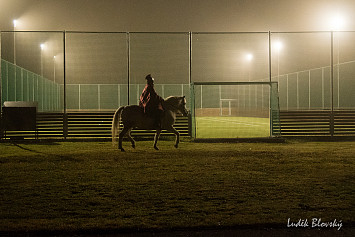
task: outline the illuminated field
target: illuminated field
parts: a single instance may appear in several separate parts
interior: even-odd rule
[[[270,137],[270,125],[269,118],[243,117],[196,117],[196,138],[242,138],[265,137]]]
[[[182,141],[178,149],[173,147],[173,141],[159,141],[159,151],[154,150],[152,141],[137,141],[135,150],[125,141],[127,152],[121,152],[109,142],[65,142],[43,140],[39,142],[12,143],[8,142],[0,143],[0,180],[1,184],[0,227],[0,236],[117,236],[124,231],[134,232],[145,230],[143,235],[149,231],[192,229],[198,230],[207,229],[253,228],[271,228],[276,225],[286,229],[288,218],[295,220],[318,217],[324,220],[341,220],[344,226],[340,231],[341,235],[335,235],[336,229],[328,235],[319,234],[302,236],[355,236],[344,234],[355,222],[354,202],[355,198],[355,142],[301,142],[269,143],[198,143]],[[185,235],[188,236],[231,236],[215,234],[200,235]],[[283,235],[265,235],[268,236],[289,236],[289,232]],[[156,236],[186,236],[184,235],[161,235]],[[137,236],[128,233],[121,236]],[[262,235],[240,235],[244,236],[264,236]],[[331,228],[323,229],[328,232]]]

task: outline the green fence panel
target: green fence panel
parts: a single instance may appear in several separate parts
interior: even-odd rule
[[[278,136],[281,134],[280,119],[280,111],[279,94],[278,83],[274,82],[270,84],[270,128],[271,136]]]
[[[98,89],[98,85],[80,85],[80,109],[85,110],[95,110],[99,109],[99,102]]]
[[[7,100],[10,101],[15,101],[16,99],[16,83],[15,76],[16,72],[15,70],[15,66],[11,64],[8,64],[8,87],[7,92],[8,90],[8,95]]]
[[[59,85],[48,79],[38,75],[34,73],[24,69],[5,60],[1,60],[1,74],[2,78],[1,83],[1,90],[2,94],[1,98],[2,102],[9,101],[38,101],[38,111],[47,111],[58,110],[59,106],[60,94]]]
[[[305,71],[307,72],[303,72],[299,73],[299,88],[301,88],[300,93],[300,108],[305,109],[310,109],[310,105],[311,101],[310,102],[311,96],[310,98],[311,93],[310,80],[310,75],[309,71]],[[287,91],[285,88],[284,93],[284,95]],[[286,98],[283,100],[286,101]]]
[[[15,80],[16,85],[15,86],[15,100],[18,101],[22,101],[23,99],[23,87],[22,68],[17,67],[15,66],[16,73]]]
[[[128,105],[128,85],[124,84],[120,84],[119,95],[119,99],[120,103],[119,106],[123,106]]]
[[[44,103],[43,105],[44,99],[44,82],[43,77],[39,76],[37,78],[37,95],[38,107],[39,111],[44,111]]]
[[[355,91],[355,86],[354,69],[354,65],[353,63],[350,63],[346,64],[340,65],[339,72],[341,76],[339,82],[339,88],[341,93],[339,95],[339,103],[342,108],[351,109],[351,108],[355,108],[355,95],[354,97]]]
[[[166,97],[164,93],[164,86],[160,84],[156,84],[154,87],[156,92],[157,92],[157,94],[164,98]],[[139,88],[138,93],[139,97],[142,92],[145,86],[146,85],[141,85]]]
[[[144,87],[143,83],[141,86],[138,84],[130,84],[129,87],[129,104],[134,105],[134,104],[138,104],[139,103],[139,99],[140,93],[143,91],[139,88],[144,88],[143,85]]]
[[[28,100],[30,101],[34,101],[34,73],[28,71],[27,73],[27,77],[28,93]]]
[[[66,88],[66,101],[67,109],[72,110],[78,110],[80,109],[79,102],[79,85],[67,85]]]
[[[118,108],[120,103],[119,98],[120,98],[119,89],[119,85],[115,84],[117,85],[99,85],[100,106],[100,109],[103,110],[113,110]]]
[[[167,84],[163,86],[164,90],[164,96],[165,98],[169,96],[182,96],[183,94],[183,84],[179,85],[180,84],[175,84],[171,85]]]
[[[46,79],[44,77],[43,83],[44,81],[43,86],[44,84],[43,91],[43,103],[44,111],[49,111],[50,109],[51,94],[49,93],[51,92],[50,87],[50,82]]]
[[[38,88],[39,78],[38,80],[39,76],[37,74],[33,74],[33,100],[39,102],[39,98],[38,94],[39,92]]]
[[[28,72],[25,70],[23,70],[22,73],[22,81],[23,89],[22,96],[22,100],[27,101],[29,101],[29,91],[28,76]]]
[[[8,64],[3,60],[1,60],[1,93],[2,91],[1,95],[2,103],[8,100]]]

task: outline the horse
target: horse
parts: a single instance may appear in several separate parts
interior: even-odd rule
[[[175,122],[177,113],[180,113],[187,117],[188,113],[186,106],[186,100],[185,96],[177,97],[179,96],[170,96],[162,101],[162,105],[164,109],[163,116],[161,122],[161,128],[154,127],[155,122],[153,118],[150,117],[145,114],[143,108],[137,105],[133,105],[123,106],[119,107],[114,114],[112,122],[112,143],[114,144],[117,140],[117,133],[119,133],[118,140],[118,150],[125,151],[122,145],[122,140],[126,134],[131,143],[133,148],[135,148],[135,140],[131,136],[131,130],[134,128],[149,130],[156,130],[154,138],[154,149],[159,150],[157,146],[157,142],[161,133],[162,129],[169,131],[175,134],[175,148],[178,148],[180,138],[179,133],[173,126]],[[121,119],[123,126],[121,133],[119,123]]]

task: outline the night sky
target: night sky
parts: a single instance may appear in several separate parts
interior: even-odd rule
[[[194,32],[255,31],[307,31],[330,30],[330,21],[336,15],[341,15],[344,19],[345,23],[342,30],[355,30],[355,0],[349,0],[213,0],[104,0],[100,1],[94,0],[0,0],[0,29],[4,31],[13,29],[12,19],[18,19],[17,30],[47,30],[90,31],[157,32],[170,32],[174,31],[185,32],[190,31]]]

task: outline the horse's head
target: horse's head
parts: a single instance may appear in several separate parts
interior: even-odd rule
[[[180,101],[179,106],[180,109],[179,109],[181,113],[185,116],[189,115],[188,114],[188,112],[186,108],[186,100],[185,96],[181,96],[183,97],[179,97]]]
[[[186,100],[185,96],[177,97],[169,96],[165,101],[172,106],[173,110],[176,110],[176,112],[180,112],[181,113],[185,116],[189,115],[188,114],[188,112],[186,108]]]

